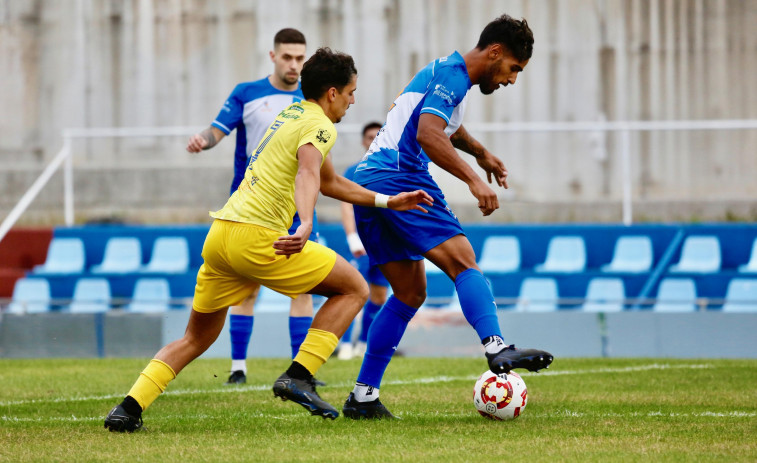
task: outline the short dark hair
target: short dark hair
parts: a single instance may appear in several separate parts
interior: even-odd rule
[[[301,44],[306,45],[306,40],[304,34],[298,30],[291,28],[285,28],[276,33],[274,37],[274,47],[279,44]]]
[[[368,123],[363,127],[362,131],[362,135],[365,136],[368,131],[372,129],[381,129],[382,126],[383,125],[376,121],[372,121]]]
[[[511,53],[513,57],[519,61],[525,61],[531,58],[533,50],[533,45],[534,41],[533,34],[525,19],[517,20],[504,13],[503,15],[489,23],[484,29],[481,34],[478,42],[475,48],[482,50],[491,44],[496,43],[502,44]]]
[[[327,92],[329,88],[334,87],[341,91],[344,87],[350,83],[352,76],[357,74],[353,58],[347,54],[331,50],[327,47],[321,47],[304,63],[301,75],[301,87],[304,98],[317,100]]]

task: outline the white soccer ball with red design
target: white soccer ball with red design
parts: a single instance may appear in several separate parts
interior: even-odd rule
[[[480,376],[474,387],[473,396],[474,405],[481,415],[487,418],[497,420],[511,420],[517,418],[524,410],[528,400],[527,387],[521,376],[514,372],[498,375],[490,371],[487,371]]]

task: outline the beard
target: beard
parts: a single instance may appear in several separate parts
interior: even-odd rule
[[[288,85],[293,85],[297,83],[299,79],[299,77],[291,77],[286,74],[285,74],[281,76],[280,76],[282,81]]]

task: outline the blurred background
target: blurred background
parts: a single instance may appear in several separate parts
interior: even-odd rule
[[[510,123],[636,121],[757,120],[757,48],[757,1],[697,0],[368,0],[226,0],[0,0],[0,108],[0,214],[10,210],[63,144],[62,131],[67,128],[137,127],[207,127],[236,83],[260,79],[273,69],[268,56],[274,33],[284,27],[297,27],[307,36],[309,53],[324,45],[354,55],[359,73],[357,99],[340,126],[340,138],[331,154],[339,171],[362,155],[358,131],[367,120],[383,121],[390,103],[418,69],[439,56],[471,50],[486,22],[503,13],[527,19],[535,35],[534,56],[516,84],[486,97],[473,88],[464,124],[509,166],[511,189],[500,192],[504,206],[489,218],[481,218],[465,185],[435,170],[457,214],[466,222],[523,222],[620,221],[624,181],[628,181],[634,221],[751,221],[757,217],[756,146],[757,130],[677,130],[631,131],[625,143],[617,131],[514,132],[501,130]],[[127,138],[77,138],[72,141],[75,219],[79,223],[104,217],[143,222],[198,222],[226,201],[234,142],[230,136],[212,151],[190,156],[184,149],[187,136]],[[62,222],[63,176],[57,174],[18,222],[22,224],[54,224]],[[322,220],[339,220],[335,203],[323,197],[318,204]],[[630,166],[624,170],[621,153],[627,141]]]
[[[185,149],[188,136],[210,125],[235,84],[268,76],[274,33],[291,26],[306,34],[309,54],[324,45],[353,55],[359,72],[356,100],[339,126],[339,139],[331,153],[338,172],[362,157],[361,128],[367,121],[383,121],[392,100],[419,69],[440,56],[472,50],[484,25],[503,13],[527,19],[535,35],[534,56],[515,84],[486,97],[472,88],[464,125],[508,166],[510,189],[499,189],[501,209],[482,218],[466,185],[438,169],[431,169],[467,232],[496,297],[509,340],[538,345],[563,356],[754,356],[757,351],[757,181],[757,0],[0,0],[0,335],[0,356],[147,356],[183,331],[211,211],[225,204],[232,173],[235,133],[211,151],[191,155]],[[478,347],[464,322],[449,278],[430,268],[428,308],[411,325],[404,346],[409,355],[477,355]],[[265,290],[260,303],[262,341],[253,341],[251,355],[286,355],[285,320],[288,302]],[[322,235],[328,245],[349,259],[336,201],[321,196],[317,205]],[[220,357],[229,354],[225,334],[213,348]],[[76,304],[79,283],[84,283],[84,304]],[[138,280],[153,279],[144,294]]]

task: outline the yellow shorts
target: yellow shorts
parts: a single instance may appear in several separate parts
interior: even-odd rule
[[[204,262],[198,273],[193,305],[198,312],[210,313],[241,303],[251,292],[255,285],[259,284],[293,298],[309,291],[323,281],[333,268],[336,261],[336,252],[320,244],[308,241],[301,252],[290,256],[276,255],[272,244],[283,234],[257,225],[215,219],[204,243],[202,254]]]

